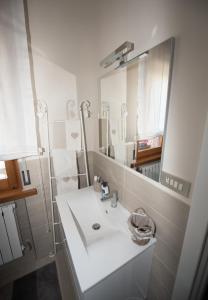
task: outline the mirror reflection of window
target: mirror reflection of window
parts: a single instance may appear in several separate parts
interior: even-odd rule
[[[151,178],[156,181],[159,181],[163,140],[165,125],[167,103],[168,91],[168,85],[171,54],[170,43],[166,42],[140,56],[138,62],[138,80],[137,125],[137,133],[138,137],[137,148],[136,170],[141,173]]]
[[[168,48],[164,44],[157,47],[146,53],[139,58],[138,67],[138,122],[137,127],[139,139],[145,139],[163,135],[164,131],[166,111],[167,96],[168,88],[169,66],[170,56]]]

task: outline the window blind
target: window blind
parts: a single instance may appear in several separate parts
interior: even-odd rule
[[[24,8],[22,0],[1,0],[0,3],[0,84],[0,160],[5,160],[16,159],[32,155],[37,155],[37,142],[34,103],[31,80],[29,58],[27,38],[25,22]]]

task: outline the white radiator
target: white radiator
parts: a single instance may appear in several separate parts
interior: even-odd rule
[[[14,212],[15,206],[15,204],[11,204],[9,205],[0,207],[0,265],[7,263],[13,260],[22,256],[23,256],[22,248],[19,237],[16,221]]]
[[[143,165],[138,168],[138,172],[139,172],[144,175],[154,180],[155,181],[159,182],[160,170],[161,164],[160,166],[160,161],[157,161]]]

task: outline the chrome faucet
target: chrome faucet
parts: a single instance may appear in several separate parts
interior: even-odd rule
[[[117,207],[118,196],[118,192],[116,191],[112,192],[112,193],[111,195],[110,190],[107,182],[105,181],[104,180],[101,184],[101,201],[106,201],[104,200],[110,199],[111,203],[111,207],[115,208],[116,207]]]
[[[117,208],[118,197],[118,193],[119,192],[116,191],[112,192],[111,203],[111,207],[115,208],[116,206]]]

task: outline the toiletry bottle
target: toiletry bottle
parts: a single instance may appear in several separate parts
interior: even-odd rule
[[[101,187],[102,199],[100,200],[103,200],[108,199],[110,192],[108,184],[108,182],[104,181],[101,183]]]

